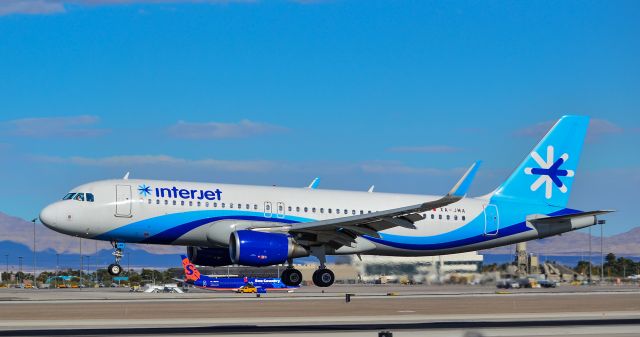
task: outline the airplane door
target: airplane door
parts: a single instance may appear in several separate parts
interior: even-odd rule
[[[499,228],[499,215],[498,210],[496,205],[489,204],[484,206],[485,222],[485,228],[484,235],[497,235]]]
[[[116,185],[116,205],[115,216],[120,217],[131,217],[132,202],[131,200],[132,194],[130,185]]]
[[[272,206],[271,202],[266,201],[264,204],[264,217],[269,218],[273,217],[272,216]]]
[[[277,202],[277,217],[280,218],[284,218],[285,216],[285,204],[282,202]]]

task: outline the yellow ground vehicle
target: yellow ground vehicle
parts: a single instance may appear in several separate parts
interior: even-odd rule
[[[257,293],[257,288],[251,284],[248,284],[238,288],[237,293]]]

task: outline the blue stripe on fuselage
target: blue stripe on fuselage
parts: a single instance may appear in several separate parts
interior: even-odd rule
[[[159,244],[170,244],[185,234],[201,226],[222,220],[239,220],[273,222],[288,224],[316,221],[312,219],[292,216],[286,216],[282,218],[275,217],[267,218],[262,212],[207,210],[169,214],[132,223],[94,237],[99,240],[113,240],[138,243]],[[488,236],[484,235],[484,212],[462,227],[446,233],[430,236],[409,236],[380,233],[381,238],[364,237],[370,241],[396,248],[411,250],[435,250],[453,248],[488,241],[498,238],[502,238],[532,230],[524,221],[500,228],[497,235]],[[548,214],[551,216],[573,214],[580,211],[565,208]]]

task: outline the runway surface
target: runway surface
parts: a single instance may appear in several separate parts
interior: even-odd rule
[[[549,290],[542,289],[520,290],[498,293],[491,287],[458,287],[338,286],[322,293],[319,288],[309,287],[292,294],[264,294],[259,298],[254,295],[202,292],[191,292],[187,294],[156,294],[130,293],[122,289],[102,289],[34,290],[0,289],[0,336],[29,336],[52,335],[94,336],[115,335],[123,336],[158,335],[226,335],[285,334],[363,336],[375,336],[379,330],[392,330],[395,336],[420,336],[427,330],[430,336],[463,336],[471,331],[479,332],[486,336],[640,336],[640,287],[571,287]],[[345,293],[355,294],[348,304],[345,300]]]

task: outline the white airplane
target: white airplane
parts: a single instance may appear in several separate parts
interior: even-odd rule
[[[306,188],[237,185],[128,179],[128,174],[123,179],[92,182],[72,189],[63,199],[43,208],[39,217],[43,224],[58,232],[90,239],[110,241],[114,247],[115,262],[107,268],[113,276],[121,272],[120,262],[124,242],[187,246],[187,255],[194,264],[209,266],[239,265],[260,266],[288,263],[288,268],[280,275],[284,284],[297,287],[302,281],[302,274],[291,265],[294,258],[313,256],[319,258],[320,266],[313,276],[313,282],[320,287],[330,286],[335,280],[333,272],[325,267],[326,255],[356,254],[400,256],[431,256],[478,250],[555,235],[597,224],[597,216],[611,211],[577,211],[566,206],[590,118],[581,116],[564,116],[556,124],[504,183],[491,193],[475,198],[464,198],[479,165],[474,163],[451,190],[443,197],[423,195],[328,190],[317,189],[317,180]]]

